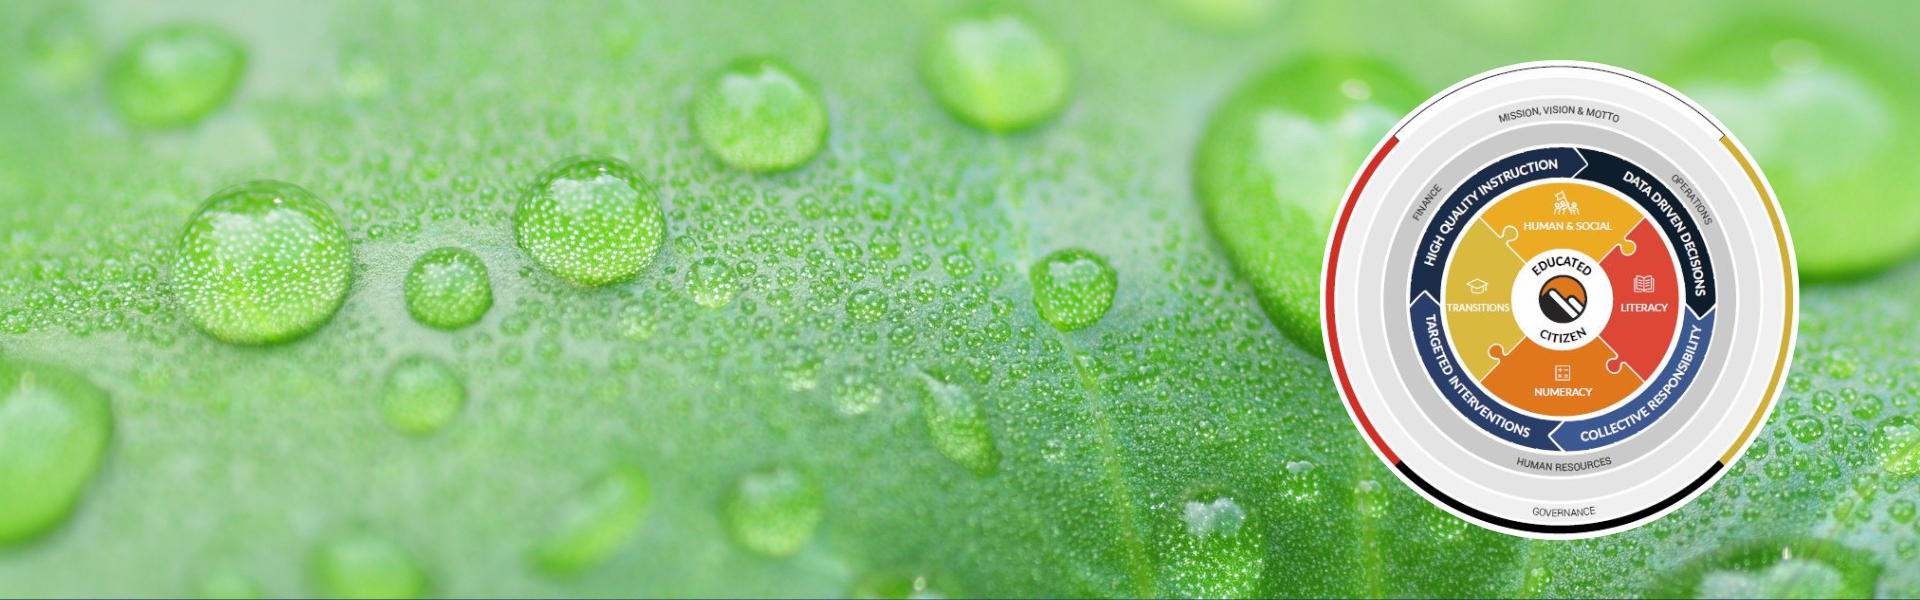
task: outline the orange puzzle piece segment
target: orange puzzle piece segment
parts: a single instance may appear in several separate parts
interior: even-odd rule
[[[1542,416],[1560,418],[1584,415],[1607,407],[1625,398],[1640,386],[1643,380],[1630,370],[1610,371],[1608,366],[1617,356],[1604,342],[1598,340],[1570,350],[1558,351],[1545,348],[1528,339],[1508,353],[1482,382],[1486,389],[1508,404],[1525,411]]]
[[[1631,204],[1608,191],[1586,183],[1561,181],[1552,181],[1514,191],[1489,208],[1481,218],[1496,231],[1512,226],[1519,235],[1507,245],[1519,256],[1526,260],[1548,250],[1559,249],[1575,250],[1595,259],[1605,256],[1625,240],[1629,231],[1645,217]]]

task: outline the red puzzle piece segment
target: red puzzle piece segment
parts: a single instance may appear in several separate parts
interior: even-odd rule
[[[1681,298],[1674,258],[1652,223],[1644,220],[1628,233],[1627,239],[1636,248],[1632,254],[1625,254],[1618,247],[1601,260],[1601,266],[1607,273],[1613,289],[1614,312],[1600,337],[1618,354],[1617,365],[1608,365],[1616,371],[1622,364],[1643,378],[1650,376],[1664,358],[1674,339],[1680,314],[1685,305]]]

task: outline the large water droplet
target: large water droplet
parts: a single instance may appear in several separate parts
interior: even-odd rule
[[[406,551],[391,541],[365,532],[354,532],[322,544],[317,550],[312,563],[313,579],[320,592],[329,597],[348,599],[407,599],[424,597],[429,582],[425,572]]]
[[[1066,102],[1073,82],[1070,63],[1053,38],[1020,14],[996,5],[958,15],[936,32],[923,58],[923,77],[941,103],[958,118],[983,128],[996,131],[1014,131],[1028,128],[1055,115]]]
[[[1910,201],[1910,190],[1920,186],[1920,175],[1910,166],[1920,158],[1920,147],[1910,142],[1920,133],[1920,82],[1907,69],[1893,68],[1881,48],[1854,47],[1857,42],[1823,34],[1798,22],[1764,21],[1745,24],[1718,37],[1707,39],[1664,80],[1672,81],[1724,122],[1763,167],[1792,231],[1797,264],[1804,276],[1839,277],[1880,270],[1920,251],[1920,203]]]
[[[492,290],[488,269],[478,256],[462,248],[446,247],[428,252],[417,261],[407,275],[403,287],[409,313],[420,323],[433,327],[450,330],[467,326],[481,319],[493,304]]]
[[[1728,571],[1716,571],[1706,575],[1699,587],[1699,598],[1732,599],[1812,599],[1839,598],[1846,589],[1841,574],[1832,568],[1815,561],[1790,561],[1777,563],[1756,574]]]
[[[49,366],[0,361],[0,545],[16,542],[41,533],[62,522],[97,471],[115,426],[108,394],[75,372]]]
[[[935,447],[945,456],[980,476],[990,475],[997,471],[1000,455],[984,410],[968,391],[949,377],[922,373],[917,375],[921,383],[920,406],[921,412]]]
[[[652,499],[650,483],[645,473],[636,467],[621,465],[612,468],[580,489],[573,497],[565,500],[558,514],[556,529],[533,551],[534,560],[541,568],[560,575],[578,574],[599,565],[634,537],[646,515]]]
[[[725,501],[723,512],[728,531],[734,541],[748,550],[768,556],[783,557],[795,554],[811,540],[824,515],[824,496],[817,483],[805,474],[789,466],[778,466],[770,469],[749,473],[740,478]]]
[[[1181,505],[1183,530],[1175,535],[1165,551],[1165,577],[1169,595],[1188,598],[1246,598],[1258,595],[1258,587],[1264,571],[1265,547],[1264,540],[1250,514],[1231,498],[1217,497],[1204,500],[1190,500]]]
[[[466,399],[465,386],[454,370],[438,360],[421,356],[414,356],[403,359],[391,368],[387,375],[380,403],[380,411],[390,425],[403,432],[415,435],[423,435],[436,431],[458,414]]]
[[[728,166],[742,170],[760,172],[787,170],[802,165],[817,154],[824,142],[828,128],[826,111],[818,95],[809,84],[782,64],[768,59],[753,59],[734,63],[716,74],[694,101],[693,126],[706,148]]]
[[[1883,568],[1871,553],[1817,538],[1786,538],[1737,544],[1715,549],[1687,563],[1653,584],[1644,595],[1648,597],[1747,598],[1874,598]]]
[[[513,217],[518,244],[538,264],[562,278],[581,286],[599,286],[630,279],[652,263],[666,231],[658,193],[624,163],[607,157],[573,157],[555,164],[539,177],[519,203]]]
[[[336,214],[308,191],[292,184],[264,180],[240,184],[211,196],[189,222],[180,240],[173,270],[175,291],[190,320],[210,336],[234,344],[259,344],[285,341],[309,334],[328,321],[343,303],[351,280],[352,250]]]
[[[1405,111],[1416,105],[1425,95],[1396,69],[1375,61],[1321,57],[1300,60],[1257,78],[1232,96],[1213,116],[1197,153],[1194,179],[1210,222],[1242,273],[1254,287],[1263,309],[1281,330],[1304,349],[1317,353],[1322,351],[1319,309],[1321,265],[1333,214],[1349,182],[1367,154]]]
[[[166,127],[186,124],[200,119],[231,96],[245,67],[246,52],[238,41],[223,31],[200,25],[177,25],[145,32],[135,37],[113,62],[108,79],[108,95],[112,104],[125,120],[136,125],[151,127]]]
[[[1082,249],[1070,248],[1057,251],[1043,258],[1030,269],[1035,304],[1040,316],[1062,331],[1072,331],[1089,326],[1101,319],[1111,307],[1117,284],[1117,274],[1102,257]]]

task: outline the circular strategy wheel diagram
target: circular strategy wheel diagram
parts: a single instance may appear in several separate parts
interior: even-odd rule
[[[1331,234],[1325,269],[1323,314],[1328,357],[1352,418],[1369,442],[1402,480],[1440,507],[1489,529],[1536,538],[1591,537],[1628,529],[1672,511],[1710,486],[1741,453],[1764,420],[1783,382],[1795,334],[1797,287],[1790,239],[1770,190],[1749,156],[1718,121],[1680,94],[1642,75],[1592,63],[1550,62],[1511,66],[1476,76],[1437,95],[1404,119],[1375,150],[1354,180]]]

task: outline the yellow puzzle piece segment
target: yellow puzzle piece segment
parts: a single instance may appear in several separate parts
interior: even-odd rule
[[[1475,222],[1463,233],[1449,264],[1440,300],[1447,320],[1446,330],[1464,365],[1475,380],[1481,379],[1491,371],[1497,362],[1489,351],[1496,345],[1510,349],[1525,337],[1513,316],[1510,304],[1512,286],[1524,262],[1508,246],[1509,239],[1501,237],[1484,222]]]
[[[1552,249],[1572,249],[1596,259],[1607,256],[1644,217],[1628,201],[1608,191],[1583,182],[1551,181],[1515,191],[1489,208],[1480,219],[1497,232],[1512,227],[1518,236],[1507,243],[1516,254],[1524,258]]]

